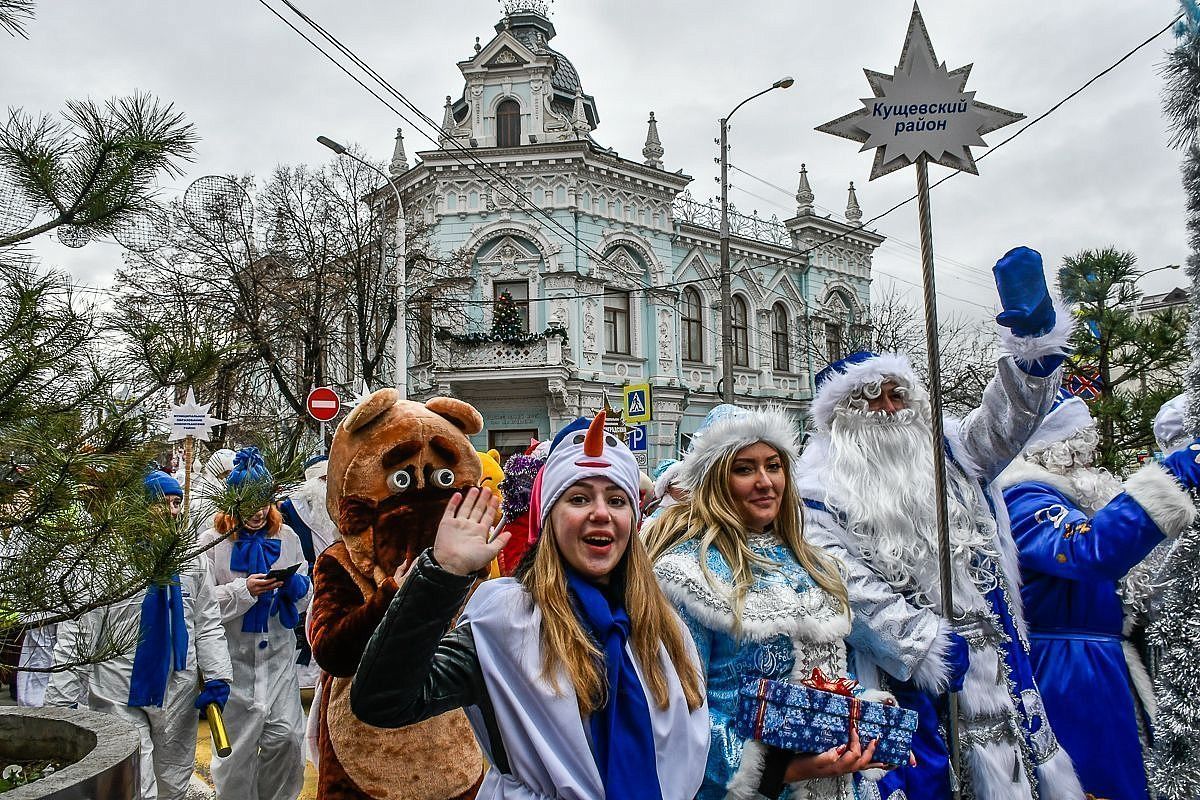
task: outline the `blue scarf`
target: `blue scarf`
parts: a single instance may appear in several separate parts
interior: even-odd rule
[[[590,716],[593,754],[608,798],[636,800],[661,800],[662,795],[657,772],[654,740],[648,702],[632,660],[625,648],[630,632],[630,619],[618,600],[614,606],[600,589],[568,568],[568,587],[575,597],[577,614],[603,650],[608,691],[604,705]]]
[[[141,605],[139,625],[139,637],[130,679],[129,707],[162,706],[168,681],[172,670],[185,670],[189,639],[185,622],[179,576],[175,575],[166,585],[151,584],[147,589]]]
[[[233,542],[230,563],[230,570],[248,574],[266,574],[281,554],[281,540],[267,536],[264,530],[252,531],[241,529],[238,533],[238,539]],[[243,616],[242,631],[248,633],[265,633],[268,629],[268,621],[271,616],[278,615],[281,623],[285,628],[292,629],[298,624],[299,616],[294,602],[278,590],[272,590],[258,596],[254,605]]]

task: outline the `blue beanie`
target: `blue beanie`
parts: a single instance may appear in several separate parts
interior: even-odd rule
[[[148,473],[144,480],[144,486],[147,497],[152,501],[157,501],[169,496],[183,496],[183,491],[178,481],[170,475],[159,470]]]
[[[328,456],[325,454],[319,454],[311,457],[304,462],[303,467],[305,470],[314,465],[328,460]]]
[[[258,447],[247,447],[240,450],[235,454],[233,468],[225,482],[228,487],[237,487],[247,483],[268,482],[273,482],[273,477],[269,471]]]

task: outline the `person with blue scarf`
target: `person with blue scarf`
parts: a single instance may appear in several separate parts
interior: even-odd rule
[[[301,542],[293,530],[284,524],[277,508],[270,502],[275,482],[257,448],[249,447],[236,452],[233,469],[225,483],[256,507],[250,510],[236,508],[216,515],[213,528],[202,535],[201,545],[212,545],[207,554],[234,670],[233,690],[224,712],[232,750],[228,757],[213,760],[212,773],[218,796],[224,800],[295,800],[303,787],[304,769],[303,741],[305,721],[295,669],[296,643],[295,629],[312,596],[309,572]],[[271,570],[295,570],[282,579],[271,578]]]
[[[85,613],[81,618],[60,624],[54,659],[58,665],[75,664],[79,655],[107,638],[117,640],[136,631],[136,648],[98,664],[78,665],[52,674],[46,697],[47,706],[75,706],[83,702],[94,711],[115,715],[135,725],[141,737],[141,797],[147,800],[165,799],[184,800],[193,773],[196,741],[196,710],[212,702],[224,705],[233,675],[220,616],[220,611],[207,575],[206,560],[197,556],[184,571],[162,584],[154,584],[124,601]],[[156,512],[177,517],[181,510],[183,493],[177,481],[165,472],[153,471],[144,480],[145,491]],[[199,692],[197,669],[206,681]]]
[[[533,485],[530,513],[539,535],[513,577],[486,581],[471,592],[477,578],[506,543],[510,534],[489,535],[497,504],[491,493],[474,488],[450,500],[432,547],[396,572],[400,588],[366,648],[351,693],[352,710],[363,722],[380,727],[402,727],[454,708],[464,708],[490,764],[477,796],[483,800],[558,797],[586,800],[691,800],[700,786],[708,745],[708,717],[695,651],[689,636],[655,582],[648,556],[636,533],[639,480],[637,462],[624,443],[604,431],[604,413],[591,420],[579,419],[560,433]]]

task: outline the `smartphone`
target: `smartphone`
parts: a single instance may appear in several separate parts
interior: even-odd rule
[[[302,564],[298,563],[282,569],[275,569],[271,570],[266,574],[269,579],[285,582],[298,570]]]

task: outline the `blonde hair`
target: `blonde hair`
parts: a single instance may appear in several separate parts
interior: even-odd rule
[[[672,548],[683,542],[700,540],[699,564],[710,584],[714,582],[707,566],[708,549],[714,546],[731,569],[735,595],[730,599],[734,613],[735,627],[739,627],[747,594],[755,581],[754,567],[770,569],[773,563],[754,552],[749,546],[745,523],[735,510],[737,506],[729,485],[733,464],[742,448],[724,453],[712,464],[688,499],[668,508],[643,534],[650,557],[654,562]],[[836,561],[805,540],[799,502],[791,475],[791,464],[788,454],[777,450],[786,478],[779,511],[772,529],[821,589],[838,600],[843,610],[848,609],[848,594]]]
[[[576,693],[581,715],[589,715],[604,706],[607,694],[603,653],[577,617],[568,592],[566,571],[551,522],[547,518],[530,562],[516,576],[529,593],[541,613],[542,678],[558,692],[558,670],[562,669]],[[625,554],[609,579],[623,582],[624,606],[630,620],[630,644],[645,677],[652,700],[661,710],[669,706],[667,674],[658,654],[661,644],[679,679],[689,709],[694,710],[702,705],[704,694],[698,669],[685,645],[682,624],[658,586],[647,552],[635,532],[631,531]]]
[[[214,518],[213,527],[220,534],[227,534],[231,532],[230,541],[237,541],[239,529],[242,527],[234,515],[223,512],[217,512]],[[270,504],[267,519],[263,529],[268,536],[277,536],[283,523],[282,514],[275,505]]]

